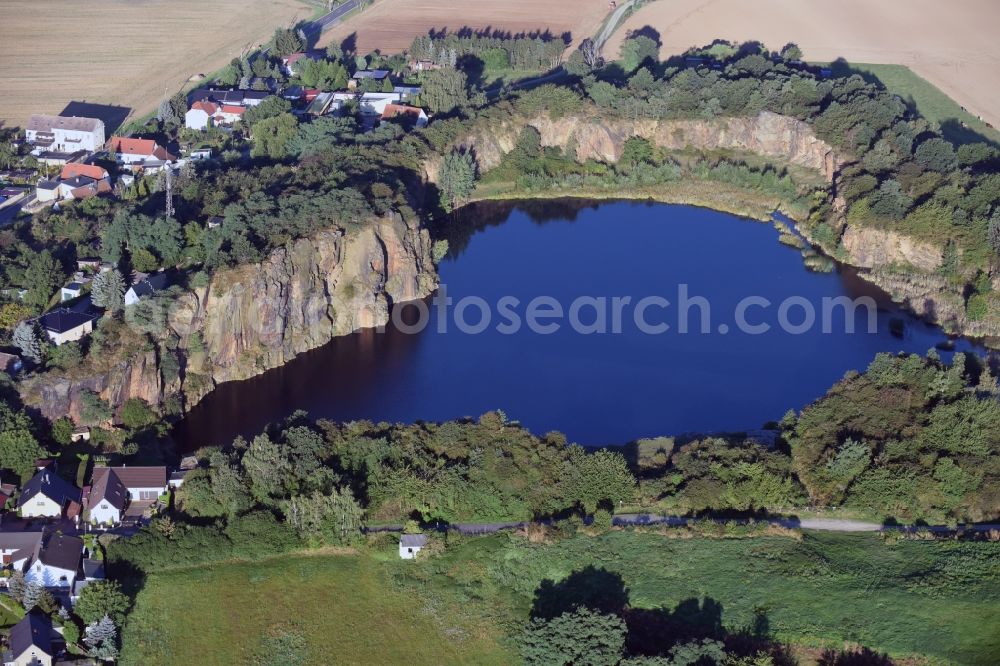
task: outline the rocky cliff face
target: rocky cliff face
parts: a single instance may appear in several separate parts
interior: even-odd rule
[[[841,239],[841,246],[847,254],[849,262],[856,266],[866,268],[876,268],[894,264],[908,265],[923,271],[936,271],[942,264],[942,249],[932,244],[920,241],[896,232],[866,227],[847,226]]]
[[[626,140],[634,136],[644,137],[662,148],[677,150],[688,148],[699,150],[729,149],[760,154],[793,164],[821,171],[831,183],[842,162],[832,147],[816,137],[809,125],[797,119],[764,111],[755,117],[740,117],[693,120],[611,119],[596,117],[572,116],[553,119],[544,114],[529,119],[515,118],[478,130],[457,142],[456,147],[472,150],[482,172],[498,165],[504,153],[513,149],[522,129],[527,125],[537,128],[543,146],[559,146],[575,145],[578,159],[614,162],[620,157]],[[435,182],[441,158],[428,161],[426,168],[427,178]]]
[[[431,293],[437,284],[428,232],[393,215],[356,231],[326,230],[274,250],[264,262],[216,272],[208,285],[189,291],[172,301],[165,315],[168,337],[177,344],[138,351],[108,371],[72,379],[48,374],[26,381],[22,391],[27,401],[52,419],[68,413],[79,420],[81,390],[95,391],[116,407],[135,396],[157,406],[174,397],[182,407],[190,407],[219,383],[248,378],[285,363],[298,354],[325,344],[336,336],[388,323],[390,304],[421,298]]]

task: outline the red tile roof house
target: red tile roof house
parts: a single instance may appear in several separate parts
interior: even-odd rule
[[[58,180],[52,181],[42,181],[36,187],[36,200],[41,201],[48,201],[68,199],[84,199],[101,194],[112,192],[110,177],[107,171],[101,167],[94,164],[68,163],[62,167]]]
[[[416,127],[426,127],[429,118],[421,108],[389,103],[386,106],[380,118],[384,121],[389,119],[398,118],[406,119]]]
[[[203,130],[210,126],[232,125],[241,119],[247,107],[227,104],[218,104],[212,101],[203,100],[194,102],[185,115],[185,128],[197,130]]]
[[[176,160],[176,156],[172,155],[163,147],[158,145],[155,140],[138,138],[114,136],[110,142],[110,152],[114,153],[118,162],[139,167],[161,167],[164,163]]]

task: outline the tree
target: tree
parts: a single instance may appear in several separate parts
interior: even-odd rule
[[[65,275],[61,265],[56,261],[48,250],[43,250],[31,260],[24,274],[24,288],[28,290],[23,301],[40,308],[46,307],[55,291],[62,285]]]
[[[467,75],[463,71],[451,68],[438,69],[423,73],[423,85],[420,97],[422,102],[435,113],[447,113],[459,107],[466,106],[469,102]]]
[[[89,425],[99,425],[107,422],[111,419],[113,414],[109,404],[96,393],[88,390],[82,390],[79,395],[80,403],[80,415],[83,422]]]
[[[124,295],[126,291],[126,284],[123,276],[116,268],[96,274],[92,282],[91,291],[93,303],[99,307],[105,308],[113,312],[120,310],[124,305]]]
[[[273,40],[273,54],[279,57],[283,57],[301,51],[304,47],[304,42],[296,31],[290,28],[277,28],[274,33]]]
[[[156,117],[160,122],[165,123],[175,119],[173,108],[169,99],[163,99],[158,105]]]
[[[989,240],[990,244],[996,253],[1000,254],[1000,208],[991,217],[988,228]]]
[[[71,442],[72,435],[75,430],[75,426],[71,419],[65,416],[58,419],[52,423],[51,432],[51,437],[54,442],[61,445],[67,444]]]
[[[472,194],[477,178],[475,161],[470,153],[454,151],[444,157],[439,175],[439,186],[442,207],[447,211],[453,210],[458,202]]]
[[[259,121],[253,129],[254,144],[251,150],[251,157],[266,157],[277,160],[283,159],[288,156],[288,144],[296,135],[298,124],[294,116],[289,113],[283,113],[277,116]]]
[[[618,616],[601,614],[585,608],[581,608],[550,619],[534,618],[525,628],[521,643],[521,654],[526,664],[544,666],[562,665],[587,666],[613,666],[621,661],[625,645],[626,629],[624,621]]]
[[[25,583],[22,599],[21,597],[23,607],[29,611],[36,607],[47,613],[55,609],[55,602],[51,593],[43,586],[35,581]]]
[[[12,335],[12,343],[19,348],[23,357],[36,364],[41,364],[44,354],[44,346],[41,339],[37,323],[31,322],[23,321],[16,326]]]
[[[0,329],[7,330],[12,330],[21,322],[31,316],[32,310],[23,304],[11,302],[0,305]]]
[[[788,43],[781,49],[781,58],[786,61],[798,61],[802,60],[803,54],[799,46],[794,43]]]
[[[956,155],[952,144],[941,138],[936,137],[927,140],[920,144],[915,153],[916,161],[926,168],[943,173],[950,171],[956,167]]]
[[[87,626],[85,630],[84,642],[88,648],[88,654],[93,658],[104,661],[111,661],[117,658],[118,652],[116,644],[117,638],[117,629],[110,617],[105,616],[99,620]]]
[[[11,597],[20,602],[23,599],[26,586],[26,581],[23,573],[14,569],[8,581],[8,591]]]
[[[292,525],[301,538],[315,544],[322,543],[345,544],[353,542],[360,534],[362,524],[363,510],[351,492],[349,488],[340,488],[327,495],[317,492],[307,496],[295,496],[283,503],[282,508],[286,522]]]
[[[280,492],[282,486],[290,471],[290,466],[281,449],[265,433],[254,438],[244,455],[241,462],[244,470],[250,482],[253,495],[259,501],[264,501]]]
[[[130,605],[130,599],[122,592],[120,584],[116,581],[106,580],[92,581],[83,590],[73,608],[76,614],[87,624],[93,624],[98,622],[104,617],[108,617],[117,624],[121,624],[124,620]]]
[[[635,478],[629,469],[625,458],[619,453],[603,450],[589,454],[579,447],[572,447],[570,455],[565,464],[563,480],[567,500],[577,503],[590,515],[603,503],[611,504],[611,509],[618,504],[633,498],[635,490]]]
[[[140,398],[135,397],[127,399],[122,407],[121,414],[121,418],[123,425],[132,430],[139,430],[155,423],[158,420],[156,414],[144,400]]]
[[[640,35],[630,38],[624,41],[621,48],[621,54],[624,69],[628,72],[632,72],[639,68],[646,60],[657,60],[659,48],[658,44],[650,37],[643,35]]]

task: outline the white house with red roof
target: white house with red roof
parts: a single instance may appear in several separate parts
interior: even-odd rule
[[[178,159],[153,139],[113,136],[110,142],[110,152],[114,153],[118,162],[137,167],[146,167],[150,166],[159,167],[166,163]]]
[[[203,130],[210,126],[230,126],[241,120],[247,107],[227,104],[220,104],[207,100],[200,100],[193,103],[185,115],[185,128],[197,130]]]
[[[415,127],[421,128],[426,126],[428,122],[428,117],[426,113],[423,109],[401,104],[390,103],[385,106],[381,116],[382,121],[396,118],[405,120],[411,123]]]

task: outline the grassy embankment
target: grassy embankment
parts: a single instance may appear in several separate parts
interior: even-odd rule
[[[302,664],[327,663],[332,654],[341,663],[463,663],[516,663],[516,643],[503,638],[519,632],[542,580],[560,580],[590,565],[620,574],[631,607],[675,612],[682,601],[711,599],[720,605],[722,625],[731,630],[747,627],[763,614],[774,639],[812,646],[860,643],[898,655],[925,654],[931,663],[994,664],[1000,657],[1000,604],[995,597],[1000,571],[1000,544],[902,541],[891,545],[872,535],[807,534],[800,540],[778,536],[738,539],[668,538],[660,534],[616,531],[597,537],[579,535],[556,543],[535,544],[507,535],[457,540],[443,555],[414,563],[366,555],[321,555],[280,558],[256,564],[228,563],[152,574],[146,582],[124,632],[124,664],[198,661],[203,664],[253,663],[254,654],[279,646],[303,657]]]

